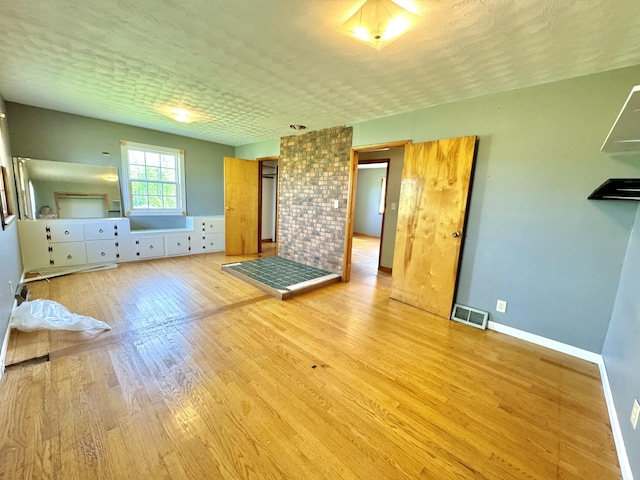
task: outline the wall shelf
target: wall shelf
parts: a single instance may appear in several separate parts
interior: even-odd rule
[[[601,148],[602,152],[616,153],[631,152],[636,152],[640,151],[640,85],[633,87],[633,88]]]

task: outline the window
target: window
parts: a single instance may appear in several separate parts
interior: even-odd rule
[[[186,215],[186,209],[184,179],[184,151],[167,148],[122,141],[121,146],[122,151],[123,191],[124,208],[126,216],[145,215]]]

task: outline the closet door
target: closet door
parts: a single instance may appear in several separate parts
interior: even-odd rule
[[[225,214],[225,247],[226,255],[239,255],[254,254],[258,252],[258,242],[259,238],[258,225],[258,216],[259,162],[229,157],[224,157],[224,181],[225,187],[224,192]]]
[[[400,196],[398,218],[392,275],[392,286],[391,297],[444,318],[450,317],[457,281],[459,260],[462,244],[471,177],[475,155],[476,136],[469,136],[430,142],[406,145]]]

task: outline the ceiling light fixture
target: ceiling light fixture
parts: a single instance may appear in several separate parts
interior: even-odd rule
[[[160,105],[156,107],[156,110],[163,115],[168,117],[175,121],[182,123],[189,123],[202,121],[210,117],[192,109],[183,108],[182,101],[171,104]]]
[[[172,116],[173,114],[173,119],[181,123],[187,123],[191,121],[192,121],[191,114],[186,110],[178,108],[171,110]]]
[[[364,4],[337,30],[343,33],[356,38],[379,50],[412,28],[417,22],[419,17],[391,0],[366,0]]]
[[[295,130],[305,130],[307,127],[303,125],[297,124],[291,124],[289,127]]]

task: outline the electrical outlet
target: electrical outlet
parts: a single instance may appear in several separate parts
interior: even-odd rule
[[[496,309],[496,311],[502,313],[506,313],[507,303],[506,301],[502,300],[497,300]]]
[[[634,430],[635,430],[638,422],[638,419],[640,415],[640,404],[637,399],[634,399],[633,406],[630,418],[630,421]]]
[[[339,202],[337,199],[333,201],[334,210],[335,209],[339,208]]]

